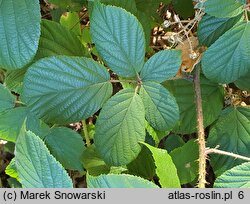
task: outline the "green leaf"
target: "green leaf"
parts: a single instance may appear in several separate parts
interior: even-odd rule
[[[95,146],[94,145],[90,145],[92,146],[86,148],[83,153],[81,161],[83,162],[84,168],[89,172],[87,173],[93,176],[97,176],[101,174],[105,174],[109,173],[110,169],[110,166],[107,165],[100,156],[96,150]]]
[[[212,127],[210,131],[209,136],[207,142],[207,147],[215,148],[218,144],[220,149],[228,152],[232,152],[243,156],[250,157],[250,148],[249,150],[250,142],[250,108],[246,107],[242,107],[234,108],[230,107],[230,108],[225,109],[223,113]],[[220,175],[227,170],[243,162],[242,160],[237,159],[227,156],[216,154],[211,154],[210,157],[211,164],[216,176]]]
[[[154,146],[157,146],[164,137],[169,134],[169,131],[160,131],[156,130],[152,127],[150,125],[147,121],[145,121],[146,125],[145,124],[146,130],[149,135],[154,141],[156,145]]]
[[[185,143],[181,136],[173,134],[171,134],[168,136],[167,137],[164,142],[164,147],[167,151],[171,153],[171,151],[184,145]]]
[[[23,67],[30,62],[35,55],[38,47],[38,43],[40,34],[40,8],[38,0],[25,0],[19,1],[11,0],[5,1],[0,2],[0,31],[0,67],[8,70],[19,69]]]
[[[155,167],[154,160],[151,153],[149,149],[144,146],[143,146],[141,151],[137,157],[137,158],[127,165],[127,167],[129,171],[129,173],[134,175],[143,177],[144,178],[152,180],[155,174]]]
[[[231,169],[225,172],[215,180],[214,187],[219,188],[250,188],[250,162],[246,162]]]
[[[174,129],[174,133],[188,134],[196,132],[196,109],[194,91],[194,86],[192,82],[184,79],[168,81],[165,85],[170,91],[174,96],[176,100],[180,110],[180,121]],[[203,110],[204,123],[204,127],[208,126],[217,119],[223,107],[224,95],[223,88],[219,85],[211,82],[202,76],[201,79],[202,104]]]
[[[16,166],[22,187],[27,188],[72,188],[73,186],[72,182],[70,178],[65,170],[59,162],[52,156],[47,148],[43,142],[40,138],[30,131],[22,131],[22,133],[20,134],[16,143],[15,157],[16,159]]]
[[[12,178],[8,178],[7,180],[10,187],[13,188],[22,188],[22,186],[16,179]]]
[[[5,173],[11,177],[16,179],[19,180],[18,174],[17,172],[16,165],[15,156],[10,162],[6,168],[5,171]]]
[[[140,77],[143,82],[148,81],[152,81],[161,83],[162,82],[166,80],[170,79],[175,76],[178,70],[181,65],[181,52],[178,50],[165,50],[159,52],[151,57],[144,65],[141,71],[140,76]]]
[[[86,49],[85,49],[80,41],[74,33],[61,25],[58,23],[52,21],[46,20],[42,20],[41,25],[41,35],[39,43],[39,47],[35,58],[37,60],[41,58],[58,55],[77,56],[88,56]]]
[[[62,8],[67,9],[71,11],[78,11],[82,9],[83,5],[87,4],[86,3],[86,0],[49,0],[49,2],[58,6]]]
[[[145,13],[145,14],[151,18],[153,17],[156,20],[158,20],[159,16],[158,12],[157,14],[157,10],[159,7],[161,2],[166,3],[164,4],[168,4],[172,1],[170,0],[134,0],[136,1],[136,5],[138,10]]]
[[[149,46],[150,42],[151,38],[150,40],[151,34],[152,24],[154,24],[153,20],[145,13],[141,11],[137,11],[136,16],[139,21],[141,24],[142,25],[145,37],[145,42],[146,48]]]
[[[194,9],[193,2],[192,0],[172,0],[172,2],[174,9],[178,15],[182,17],[183,19],[187,19],[188,17],[192,17],[195,13]]]
[[[181,184],[184,184],[192,182],[198,175],[198,167],[199,151],[197,142],[193,139],[192,139],[182,146],[173,150],[170,154],[175,165],[177,169],[178,176]]]
[[[97,177],[95,177],[88,175],[87,178],[87,184],[88,188],[158,188],[158,186],[154,184],[154,183],[139,177],[125,174],[118,175],[114,174],[110,174],[106,175],[101,175]]]
[[[7,71],[5,78],[5,84],[8,89],[16,93],[20,94],[22,93],[23,85],[24,76],[27,70],[27,68],[21,68],[23,69],[13,70]]]
[[[234,82],[237,87],[243,90],[245,90],[249,92],[250,92],[250,70],[247,74],[241,77],[236,81]]]
[[[179,119],[179,109],[177,104],[173,96],[161,85],[157,83],[153,82],[145,82],[141,87],[140,91],[140,95],[144,104],[145,108],[146,115],[146,119],[149,123],[154,129],[162,131],[171,130]]]
[[[101,108],[103,104],[112,94],[112,86],[109,81],[110,77],[108,72],[105,67],[93,60],[87,58],[59,56],[40,59],[39,61],[31,66],[27,72],[24,81],[24,87],[23,96],[24,100],[31,108],[32,112],[43,118],[44,120],[52,123],[65,124],[82,120],[88,118]]]
[[[249,40],[250,32],[250,22],[241,22],[229,30],[224,34],[212,45],[209,48],[204,54],[202,58],[202,68],[204,73],[206,77],[213,81],[224,83],[228,83],[232,82],[236,80],[245,74],[250,70],[250,60],[249,56],[250,52]]]
[[[140,142],[144,141],[145,137],[145,126],[144,122],[145,118],[145,113],[143,103],[139,95],[137,95],[133,89],[124,89],[112,97],[107,102],[103,107],[97,120],[96,127],[96,133],[94,137],[95,144],[98,151],[106,163],[114,166],[125,165],[129,163],[136,158],[141,150]]]
[[[111,69],[119,75],[125,77],[131,77],[136,76],[136,73],[140,71],[144,63],[145,47],[145,39],[142,26],[138,21],[135,16],[125,11],[124,9],[112,6],[106,6],[99,4],[95,4],[90,21],[91,21],[91,33],[92,39],[96,46],[97,50],[100,55]]]
[[[203,16],[201,21],[199,22],[198,29],[198,33],[199,41],[201,45],[210,46],[221,36],[227,31],[232,28],[235,24],[243,20],[243,15],[241,14],[235,17],[231,18],[217,18],[213,16],[211,16],[207,14]]]
[[[0,112],[13,108],[15,105],[15,98],[7,88],[0,83]]]
[[[77,12],[66,12],[61,16],[60,20],[60,24],[69,30],[73,32],[74,32],[75,35],[80,36],[81,34],[81,28],[79,16]]]
[[[44,123],[40,120],[35,117],[31,114],[30,114],[28,109],[23,107],[18,107],[20,108],[11,109],[0,114],[0,138],[6,140],[6,141],[15,142],[17,138],[20,133],[21,128],[26,118],[26,121],[27,129],[32,131],[40,137],[43,138],[48,133],[49,129],[49,127]]]
[[[233,17],[238,15],[243,12],[244,7],[243,4],[238,1],[234,0],[209,0],[204,3],[205,8],[205,12],[212,16],[214,16],[220,18],[229,17]]]
[[[160,149],[149,145],[145,143],[143,143],[152,153],[155,163],[156,169],[156,173],[159,178],[159,183],[160,183],[162,188],[180,188],[180,182],[177,174],[177,170],[175,166],[171,157],[166,150]]]
[[[123,8],[127,11],[133,14],[136,14],[137,10],[135,0],[123,1],[125,0],[101,0],[101,2],[107,5],[111,5]]]
[[[62,127],[60,128],[52,128],[49,133],[45,138],[45,143],[53,156],[63,165],[66,169],[83,171],[83,168],[80,160],[83,152],[85,148],[84,143],[81,136],[77,133],[69,128]]]

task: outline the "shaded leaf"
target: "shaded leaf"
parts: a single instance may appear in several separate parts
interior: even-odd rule
[[[58,23],[52,21],[46,20],[42,20],[41,25],[41,36],[40,38],[38,50],[35,59],[37,60],[41,58],[58,55],[77,56],[88,56],[88,54],[86,50],[80,41],[74,33],[61,25]]]
[[[181,184],[184,184],[192,182],[198,175],[198,167],[199,151],[197,142],[193,139],[194,140],[190,140],[182,146],[173,150],[170,154],[175,165],[177,169],[178,176]]]
[[[83,171],[83,168],[80,160],[83,152],[85,148],[84,143],[81,136],[77,133],[69,128],[62,127],[60,128],[52,128],[49,133],[44,139],[45,143],[53,156],[67,169]]]
[[[155,174],[155,167],[154,160],[150,151],[147,147],[143,146],[141,151],[134,161],[130,162],[127,166],[129,173],[134,175],[142,177],[148,179],[152,179]]]
[[[81,160],[84,166],[84,168],[89,172],[87,173],[93,176],[97,176],[101,174],[105,174],[109,173],[110,169],[110,166],[107,165],[100,156],[96,150],[95,146],[94,145],[90,145],[92,146],[86,148],[83,153],[82,155],[82,159]]]
[[[192,17],[195,13],[193,5],[193,1],[191,0],[172,0],[172,3],[175,10],[178,15],[185,19],[189,18],[187,17]]]
[[[174,129],[175,133],[187,134],[191,133],[196,132],[196,110],[194,90],[194,84],[190,81],[182,79],[176,80],[166,82],[165,84],[168,89],[174,96],[176,100],[180,110],[180,121]],[[201,84],[202,102],[204,122],[204,127],[208,126],[217,119],[223,107],[224,95],[223,88],[219,85],[211,82],[202,76],[201,79]]]

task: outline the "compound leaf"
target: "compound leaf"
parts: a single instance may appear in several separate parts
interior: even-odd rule
[[[215,180],[214,187],[219,188],[250,188],[250,162],[246,162],[231,169],[225,172]]]
[[[124,174],[119,175],[113,174],[110,174],[106,175],[101,175],[97,177],[95,177],[88,175],[87,178],[87,184],[88,188],[157,188],[159,187],[152,182],[151,182],[140,177]]]
[[[112,94],[112,86],[109,80],[110,77],[108,72],[105,67],[93,60],[87,58],[60,56],[55,56],[42,59],[30,67],[24,79],[24,88],[23,92],[24,100],[30,106],[32,111],[40,117],[47,121],[52,123],[65,124],[73,122],[76,122],[89,117],[99,110],[103,104]]]
[[[104,160],[108,164],[115,165],[113,166],[125,165],[129,163],[136,158],[141,150],[141,146],[138,142],[144,141],[145,137],[145,126],[144,122],[145,118],[145,112],[144,108],[143,103],[139,95],[135,93],[134,89],[124,89],[109,99],[102,109],[96,124],[96,133],[94,137],[95,144],[97,149]]]
[[[52,128],[49,133],[45,138],[45,143],[53,156],[67,169],[76,170],[82,171],[83,169],[81,162],[81,156],[83,152],[85,149],[84,143],[81,136],[77,133],[69,128],[62,127],[60,128]]]
[[[202,58],[202,68],[204,73],[206,77],[213,81],[224,83],[228,83],[232,82],[236,80],[245,74],[250,70],[250,57],[249,59],[250,51],[249,37],[250,35],[250,23],[245,22],[241,22],[229,30],[224,34],[213,44],[209,48],[204,54]]]
[[[5,1],[0,1],[0,43],[0,67],[4,68],[8,70],[19,69],[23,67],[31,61],[37,51],[40,34],[40,8],[38,0],[25,0],[19,1],[11,0]]]
[[[1,84],[0,85],[0,112],[1,112],[5,110],[13,108],[15,105],[15,98],[7,88]]]
[[[223,113],[212,127],[210,131],[209,136],[207,142],[207,146],[213,148],[219,145],[219,149],[229,152],[232,152],[243,156],[250,157],[250,151],[249,147],[250,143],[250,108],[246,107],[230,108],[225,109]],[[227,170],[237,165],[242,164],[243,160],[233,158],[228,156],[216,154],[211,154],[210,158],[211,164],[216,175],[216,176],[220,175]]]
[[[212,16],[219,17],[219,18],[222,17],[222,18],[227,17],[233,17],[238,15],[241,13],[243,13],[244,5],[238,1],[234,0],[207,0],[204,4],[205,8],[205,12]]]
[[[140,77],[143,82],[148,81],[153,81],[161,83],[162,82],[166,80],[170,79],[175,76],[178,70],[181,65],[181,52],[178,50],[165,50],[159,52],[151,57],[144,65],[141,71],[140,76]]]
[[[146,119],[153,128],[157,130],[164,131],[172,129],[176,123],[179,119],[179,109],[174,97],[161,85],[157,83],[153,82],[144,82],[140,90],[140,95],[144,104],[145,108],[146,115]]]
[[[16,167],[18,174],[20,182],[24,188],[72,188],[73,186],[72,182],[70,178],[65,170],[59,162],[52,156],[42,140],[40,138],[30,131],[22,130],[22,133],[20,134],[16,143],[15,155],[16,161]]]
[[[91,33],[92,39],[96,46],[97,50],[101,56],[110,68],[115,72],[121,76],[126,77],[132,77],[136,76],[136,73],[140,71],[144,63],[145,47],[145,39],[142,26],[136,18],[136,17],[129,13],[124,10],[124,9],[112,6],[105,6],[99,3],[96,3],[91,17]]]
[[[145,143],[144,144],[152,153],[155,163],[156,169],[156,173],[159,178],[159,181],[162,187],[165,188],[180,188],[180,182],[177,174],[177,170],[175,166],[171,157],[166,150],[160,149],[149,145]]]

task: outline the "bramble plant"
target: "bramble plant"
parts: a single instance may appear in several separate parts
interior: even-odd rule
[[[74,175],[86,179],[87,187],[94,188],[116,187],[133,188],[179,188],[187,185],[202,188],[209,186],[207,164],[211,165],[212,170],[216,176],[213,187],[250,187],[250,110],[248,102],[234,101],[227,90],[232,86],[247,95],[250,88],[250,43],[249,2],[244,0],[198,0],[188,3],[189,10],[183,10],[177,1],[132,0],[128,1],[113,0],[87,1],[78,0],[70,1],[49,0],[67,13],[60,14],[59,23],[41,18],[39,0],[1,0],[0,5],[0,83],[0,139],[7,142],[4,146],[4,151],[14,155],[12,160],[6,165],[5,172],[13,180],[9,180],[9,186],[35,188],[70,188],[75,187]],[[156,52],[150,44],[150,30],[160,22],[168,34],[167,38],[169,45]],[[156,11],[160,4],[163,11],[170,2],[183,19],[194,16],[191,20],[182,20],[176,15],[163,22]],[[88,25],[82,29],[78,13],[83,7],[90,18],[90,30]],[[81,125],[76,132],[69,127],[75,124]],[[171,26],[177,26],[180,30],[175,33]],[[198,24],[197,34],[192,33]],[[57,19],[55,10],[51,17]],[[226,99],[225,95],[229,96],[230,104]]]

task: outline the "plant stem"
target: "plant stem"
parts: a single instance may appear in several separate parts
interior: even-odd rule
[[[199,171],[198,184],[198,188],[205,188],[206,180],[206,158],[207,160],[206,152],[205,135],[204,130],[203,119],[202,100],[201,96],[200,77],[200,66],[196,66],[196,71],[194,79],[195,91],[196,100],[197,118],[197,127],[198,135],[199,155]]]
[[[83,129],[84,135],[86,142],[87,147],[91,146],[91,144],[88,131],[87,129],[87,125],[85,120],[82,120]]]
[[[224,155],[236,158],[236,159],[240,159],[245,160],[250,162],[250,158],[248,157],[242,156],[234,153],[228,152],[214,148],[207,148],[206,151],[207,156],[209,154],[217,154]]]

